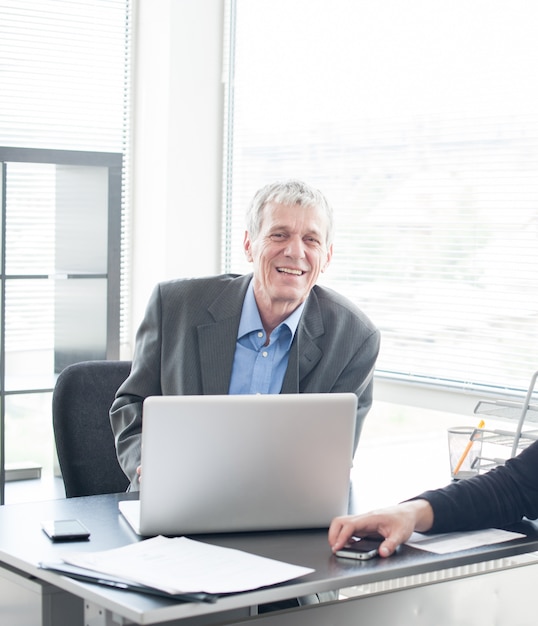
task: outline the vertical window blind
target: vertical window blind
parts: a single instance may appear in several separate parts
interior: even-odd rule
[[[122,283],[121,342],[127,342],[128,258],[129,180],[131,34],[131,6],[129,0],[0,0],[0,146],[9,147],[123,153],[122,242]],[[41,190],[51,189],[49,194],[32,195],[32,189],[21,189],[20,203],[24,210],[14,211],[7,231],[13,264],[24,263],[31,248],[42,261],[44,273],[51,267],[54,248],[54,167],[36,164],[33,175]],[[50,292],[49,305],[43,308],[32,337],[10,327],[8,349],[20,349],[27,344],[37,348],[51,343],[53,335],[53,285],[42,285]],[[21,317],[33,304],[12,294],[9,305],[17,310],[9,317],[17,323],[19,306]],[[17,165],[10,165],[12,188],[17,189]]]
[[[404,3],[397,0],[236,0],[230,4],[227,98],[227,145],[224,198],[223,271],[249,271],[241,247],[245,208],[257,188],[272,180],[300,177],[325,191],[335,210],[336,234],[333,262],[321,282],[345,294],[369,315],[383,333],[376,375],[458,389],[517,393],[525,389],[538,364],[538,83],[535,76],[538,59],[535,31],[538,6],[523,0],[410,0]]]

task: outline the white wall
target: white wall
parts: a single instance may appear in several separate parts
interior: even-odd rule
[[[133,113],[132,216],[131,337],[136,331],[152,288],[158,281],[176,277],[213,274],[219,271],[223,117],[222,50],[224,0],[138,0],[135,5],[135,56],[133,65],[134,83]]]

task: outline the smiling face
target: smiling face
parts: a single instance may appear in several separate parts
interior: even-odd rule
[[[277,317],[284,319],[306,299],[317,280],[319,275],[328,265],[332,256],[332,245],[327,246],[328,220],[324,212],[316,207],[269,202],[264,208],[260,231],[252,240],[249,233],[245,232],[244,247],[248,261],[253,263],[254,292],[261,316]]]

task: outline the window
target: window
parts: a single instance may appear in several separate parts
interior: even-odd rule
[[[2,362],[1,371],[0,467],[23,465],[20,475],[25,475],[28,460],[37,468],[51,469],[54,455],[50,409],[50,394],[56,373],[70,361],[108,356],[111,343],[119,353],[118,326],[126,342],[127,251],[129,158],[131,8],[129,0],[0,0],[0,145],[2,206],[1,341]],[[120,237],[121,244],[121,315],[116,315],[120,279]],[[3,500],[3,470],[0,474],[0,504]],[[115,289],[107,291],[112,275]],[[87,236],[80,242],[80,231]]]
[[[538,55],[534,30],[538,8],[526,1],[399,0],[235,0],[230,7],[230,47],[227,92],[227,140],[223,270],[249,271],[239,247],[246,205],[258,187],[275,179],[300,177],[323,189],[335,209],[336,228],[335,255],[323,282],[348,296],[373,319],[383,334],[376,376],[455,389],[518,395],[526,389],[538,362],[538,84],[534,78]]]
[[[2,95],[0,102],[0,146],[7,147],[86,151],[90,152],[119,153],[123,155],[122,192],[121,340],[122,345],[129,343],[127,316],[128,312],[129,234],[130,213],[129,209],[130,135],[131,15],[132,9],[130,0],[0,0],[0,80]],[[45,240],[43,233],[52,226],[44,222],[41,229],[36,229],[35,215],[29,213],[30,221],[27,225],[25,246],[38,245],[39,249]],[[35,176],[41,176],[42,168],[37,168]]]

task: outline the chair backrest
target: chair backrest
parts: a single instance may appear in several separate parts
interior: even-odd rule
[[[131,361],[87,361],[68,366],[60,373],[53,392],[52,401],[53,426],[58,458],[67,497],[123,492],[127,489],[129,482],[122,470],[117,459],[113,434],[110,424],[109,413],[116,391],[130,373]]]

